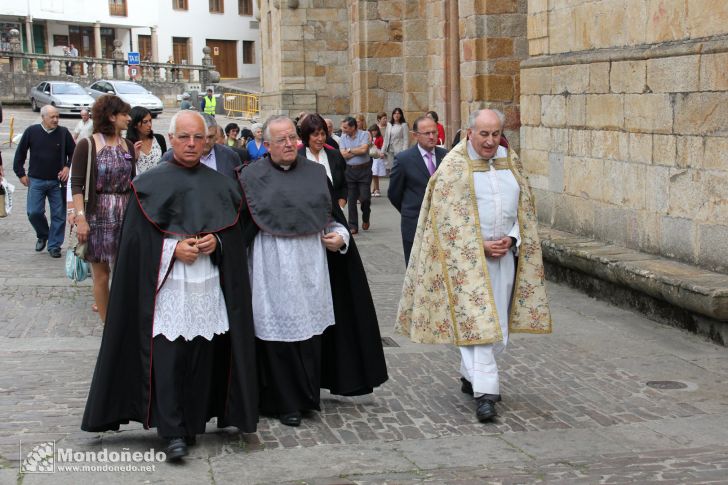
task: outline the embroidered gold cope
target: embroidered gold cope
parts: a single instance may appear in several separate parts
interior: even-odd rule
[[[488,170],[488,161],[469,159],[466,140],[462,140],[445,158],[429,181],[421,209],[416,233],[399,305],[395,331],[418,343],[453,343],[457,345],[489,344],[503,340],[486,263],[473,178],[473,171]],[[496,169],[510,169],[520,188],[518,214],[521,242],[509,317],[509,333],[550,333],[552,326],[548,300],[545,289],[541,247],[538,235],[535,202],[520,160],[515,152],[508,150],[508,157],[494,160]]]

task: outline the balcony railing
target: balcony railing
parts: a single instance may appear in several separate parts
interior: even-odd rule
[[[12,72],[39,74],[54,78],[72,79],[77,78],[84,81],[89,82],[99,79],[131,79],[129,69],[124,61],[110,59],[87,57],[72,57],[44,54],[28,53],[4,50],[0,50],[0,58],[10,58],[9,66]],[[133,79],[154,82],[202,82],[215,66],[182,64],[156,63],[143,61],[136,68],[137,74]],[[69,62],[72,74],[66,74]]]

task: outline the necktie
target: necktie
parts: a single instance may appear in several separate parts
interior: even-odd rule
[[[426,152],[425,155],[427,167],[430,175],[431,176],[433,175],[436,169],[436,167],[433,161],[431,152]]]

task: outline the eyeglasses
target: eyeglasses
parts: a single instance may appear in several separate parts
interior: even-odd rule
[[[437,136],[439,132],[435,131],[429,131],[427,132],[415,132],[416,134],[426,136]]]
[[[286,141],[293,145],[297,144],[298,138],[296,135],[290,135],[286,137],[277,138],[274,140],[272,140],[272,143],[276,145],[282,146],[286,145]]]
[[[188,143],[191,139],[196,143],[203,143],[205,140],[205,136],[200,134],[193,135],[185,134],[174,134],[173,136],[183,143]]]

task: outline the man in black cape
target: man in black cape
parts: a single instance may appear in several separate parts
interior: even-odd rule
[[[218,427],[235,426],[242,432],[254,432],[257,424],[258,394],[251,304],[243,237],[240,224],[241,192],[235,181],[199,163],[206,133],[204,119],[197,112],[185,110],[172,117],[169,135],[174,152],[174,160],[160,165],[138,177],[133,183],[134,193],[127,206],[111,290],[107,321],[82,423],[82,430],[94,432],[119,429],[119,425],[134,421],[141,422],[145,428],[156,427],[160,436],[167,441],[167,460],[179,459],[187,454],[187,446],[194,444],[196,434],[204,433],[206,421],[216,416]]]
[[[271,156],[240,171],[240,180],[247,206],[242,212],[246,246],[250,248],[249,260],[257,349],[260,390],[260,410],[262,414],[278,416],[282,423],[291,426],[300,425],[303,412],[319,409],[321,387],[340,395],[365,395],[387,380],[387,370],[374,306],[361,259],[323,167],[299,155],[296,150],[296,129],[291,120],[283,116],[272,116],[264,125],[264,140]]]

